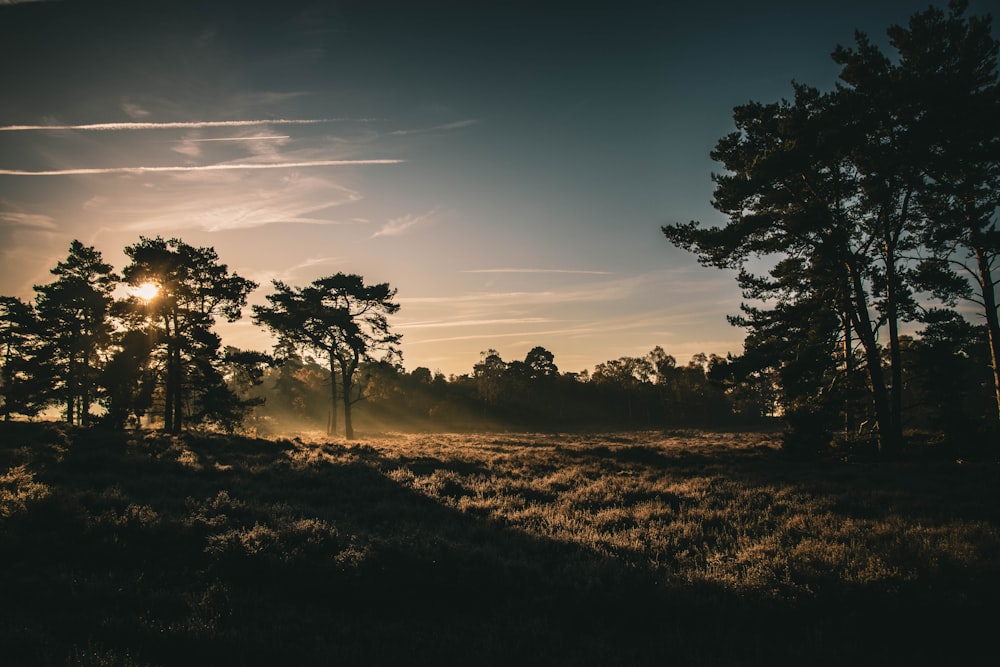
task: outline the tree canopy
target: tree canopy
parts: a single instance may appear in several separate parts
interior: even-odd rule
[[[355,388],[357,372],[362,361],[373,360],[378,355],[388,359],[399,356],[397,345],[402,336],[391,332],[387,317],[399,311],[399,304],[393,301],[397,291],[386,283],[367,285],[361,275],[338,273],[331,276],[320,278],[303,288],[292,287],[280,281],[273,281],[274,293],[267,296],[269,306],[253,306],[253,321],[269,328],[281,339],[293,347],[311,350],[326,357],[331,378],[331,402],[328,433],[335,433],[338,389],[336,380],[339,376],[340,396],[343,404],[345,436],[351,440],[354,436],[350,407],[363,397]]]
[[[663,232],[672,243],[696,253],[705,265],[737,269],[745,298],[765,302],[765,307],[745,305],[732,323],[748,328],[746,350],[764,366],[777,369],[785,409],[820,432],[829,426],[826,415],[839,403],[849,425],[859,420],[845,407],[844,396],[858,367],[865,373],[872,422],[881,450],[895,453],[902,443],[904,419],[904,374],[900,323],[925,316],[919,293],[942,295],[962,293],[961,285],[946,270],[953,262],[972,257],[992,347],[995,389],[997,380],[995,279],[991,268],[996,256],[994,217],[1000,194],[996,178],[998,134],[997,42],[990,36],[990,18],[965,17],[966,2],[952,1],[947,14],[935,7],[913,15],[907,27],[893,26],[887,31],[897,58],[887,57],[864,33],[857,33],[854,48],[838,47],[832,57],[842,68],[838,85],[828,93],[795,83],[793,100],[766,104],[750,102],[734,109],[736,131],[721,138],[712,154],[726,172],[712,176],[716,184],[713,206],[727,216],[727,225],[707,229],[696,222],[663,226]],[[752,273],[750,260],[771,262],[766,274]],[[968,101],[965,111],[952,110]]]

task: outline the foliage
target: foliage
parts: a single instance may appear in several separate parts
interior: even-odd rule
[[[126,247],[124,252],[132,261],[123,271],[123,279],[132,287],[151,282],[159,287],[157,295],[146,301],[132,295],[128,304],[133,313],[143,317],[154,346],[155,360],[162,378],[162,399],[165,431],[179,432],[186,417],[194,421],[227,421],[238,417],[239,401],[229,394],[219,367],[222,361],[220,338],[211,330],[217,316],[222,316],[231,322],[239,319],[248,295],[256,286],[254,282],[229,272],[228,267],[220,262],[214,249],[193,247],[178,239],[143,238],[139,243]]]
[[[36,286],[36,310],[40,327],[38,357],[41,361],[41,376],[52,393],[50,398],[63,400],[67,422],[87,425],[91,418],[91,405],[94,401],[102,366],[105,360],[102,353],[107,349],[112,333],[110,314],[113,288],[118,284],[112,266],[103,261],[101,253],[74,239],[66,260],[58,263],[50,272],[58,279],[49,284]]]
[[[280,339],[285,348],[304,348],[326,356],[331,378],[338,378],[344,413],[345,436],[351,440],[354,436],[351,407],[364,396],[356,388],[356,375],[362,362],[373,360],[377,354],[383,354],[388,361],[400,356],[396,346],[402,336],[390,332],[387,316],[397,312],[400,306],[393,300],[397,292],[386,283],[366,285],[360,275],[340,273],[317,279],[305,288],[291,287],[280,281],[273,281],[274,293],[267,296],[270,306],[254,306],[254,321],[272,330]],[[334,434],[337,396],[337,382],[331,382],[331,407],[328,434]]]
[[[2,368],[0,372],[0,395],[4,421],[9,421],[13,415],[18,414],[33,417],[42,410],[49,391],[42,377],[38,347],[38,321],[33,305],[15,297],[0,296],[0,343],[3,347]]]
[[[599,366],[593,379],[588,374],[560,373],[553,354],[539,345],[529,351],[523,360],[505,361],[494,348],[483,352],[471,375],[446,377],[422,367],[409,373],[391,362],[369,362],[361,365],[356,377],[365,400],[356,407],[355,422],[367,432],[402,431],[480,431],[518,429],[578,430],[651,426],[764,424],[771,411],[763,401],[750,402],[760,387],[728,385],[710,378],[714,366],[724,360],[697,354],[690,364],[680,368],[666,367],[662,347],[637,360],[613,360]],[[318,405],[318,393],[329,379],[329,372],[312,380],[311,389],[295,382],[284,366],[271,372],[263,393],[269,402],[256,412],[262,432],[278,435],[292,431],[314,431],[322,426],[320,413],[290,415],[284,387],[293,388],[303,405]],[[605,371],[628,363],[652,372],[654,358],[660,361],[660,375],[621,384],[613,382]]]
[[[724,227],[704,228],[695,222],[665,226],[662,231],[673,244],[696,253],[703,264],[738,270],[745,297],[766,303],[766,308],[746,306],[733,323],[748,328],[746,353],[776,378],[789,420],[804,427],[807,441],[830,428],[839,402],[849,431],[854,423],[872,421],[882,452],[897,453],[902,444],[905,384],[900,323],[918,318],[922,311],[916,297],[920,289],[950,300],[961,292],[946,266],[960,246],[967,257],[996,256],[993,246],[973,248],[967,238],[989,239],[990,217],[1000,200],[995,119],[1000,108],[996,79],[997,43],[989,34],[989,19],[965,18],[966,2],[951,2],[948,17],[934,7],[912,17],[908,28],[893,26],[887,33],[899,59],[891,60],[861,32],[853,48],[838,47],[832,57],[841,66],[840,83],[831,93],[795,83],[793,100],[769,104],[750,102],[734,109],[736,131],[720,139],[712,155],[727,171],[713,176],[716,186],[713,205],[729,218]],[[995,281],[988,266],[979,283],[988,322],[996,319]],[[868,395],[867,415],[855,415],[854,376],[858,368],[865,372]],[[969,108],[954,114],[955,100],[969,100]],[[762,261],[770,264],[764,276],[750,271]],[[860,346],[860,359],[855,359],[855,342]],[[976,166],[965,169],[970,156]]]

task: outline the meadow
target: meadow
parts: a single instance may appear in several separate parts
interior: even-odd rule
[[[553,665],[996,664],[995,621],[1000,589],[1000,468],[995,461],[965,461],[928,449],[888,464],[843,451],[813,462],[790,459],[778,447],[778,434],[683,431],[592,434],[363,435],[355,444],[306,438],[279,439],[74,429],[55,423],[0,423],[0,664],[61,666],[510,664]]]

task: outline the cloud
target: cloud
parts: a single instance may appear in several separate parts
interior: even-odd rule
[[[308,258],[286,269],[280,271],[274,270],[259,272],[253,276],[253,279],[260,284],[269,284],[275,280],[286,282],[294,282],[299,274],[303,271],[314,267],[338,264],[343,261],[341,257],[331,256],[326,257],[320,257]]]
[[[42,131],[65,130],[90,131],[158,130],[163,129],[198,129],[220,127],[246,127],[264,125],[300,125],[321,124],[348,121],[363,122],[367,119],[326,118],[324,119],[274,119],[219,121],[146,122],[121,122],[69,125],[16,125],[0,126],[0,131]]]
[[[79,168],[35,171],[0,169],[0,175],[25,176],[47,176],[162,173],[246,170],[284,169],[337,166],[352,166],[397,164],[405,161],[397,159],[359,159],[357,160],[322,160],[298,162],[263,163],[228,163],[192,166],[158,166]]]
[[[464,128],[478,124],[481,121],[474,119],[469,119],[423,128],[403,130],[396,130],[388,133],[389,136],[401,136],[438,131],[444,131]]]
[[[204,138],[197,136],[185,137],[171,148],[175,152],[193,158],[201,157],[203,148],[199,144],[208,143],[230,143],[237,142],[245,144],[255,156],[270,156],[277,159],[281,157],[275,146],[280,146],[286,143],[290,139],[290,135],[271,135],[258,133],[250,135],[223,137]]]
[[[425,222],[431,218],[438,212],[436,208],[421,215],[406,214],[407,215],[389,220],[384,226],[373,234],[372,238],[383,236],[396,236],[401,234],[412,227]]]
[[[291,137],[288,135],[247,135],[249,136],[210,138],[193,138],[184,140],[195,143],[212,142],[250,141],[263,140],[285,140]]]
[[[57,228],[57,226],[51,217],[43,214],[20,213],[0,211],[0,222],[7,223],[14,226],[34,229],[53,230]]]
[[[148,118],[151,114],[149,111],[134,103],[123,103],[122,110],[130,117],[136,119]]]
[[[463,270],[462,273],[474,273],[493,274],[502,273],[525,274],[571,274],[594,275],[614,275],[613,272],[589,270],[555,269],[531,268],[498,268],[496,269],[481,269]]]
[[[488,340],[504,338],[526,337],[536,339],[542,336],[568,336],[605,335],[611,332],[619,332],[638,329],[642,327],[634,324],[616,324],[603,321],[596,321],[575,326],[551,329],[533,330],[522,330],[510,332],[498,332],[494,330],[489,330],[474,334],[426,339],[415,340],[411,337],[407,341],[407,346],[446,342],[454,342],[466,340]],[[406,330],[405,326],[401,325],[396,328]]]
[[[400,324],[398,328],[405,329],[448,328],[476,326],[517,325],[551,323],[557,321],[549,318],[537,317],[519,318],[481,319],[443,320],[445,321],[424,321],[404,324]]]
[[[134,182],[108,184],[121,187],[90,198],[83,206],[89,219],[116,231],[152,231],[194,229],[215,232],[255,228],[276,224],[319,225],[327,226],[363,224],[350,215],[334,216],[333,209],[363,200],[362,193],[337,183],[329,172],[291,171],[276,178],[264,172],[249,172],[234,179],[232,173],[222,172],[179,174],[147,180],[136,188]]]

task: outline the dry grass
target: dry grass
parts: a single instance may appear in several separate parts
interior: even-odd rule
[[[348,443],[68,431],[58,426],[13,424],[0,429],[0,584],[7,600],[0,622],[0,639],[12,664],[93,665],[254,664],[847,664],[993,664],[989,632],[1000,583],[1000,473],[997,465],[948,461],[883,464],[845,461],[797,462],[781,457],[774,435],[661,432],[591,435],[385,435]]]

